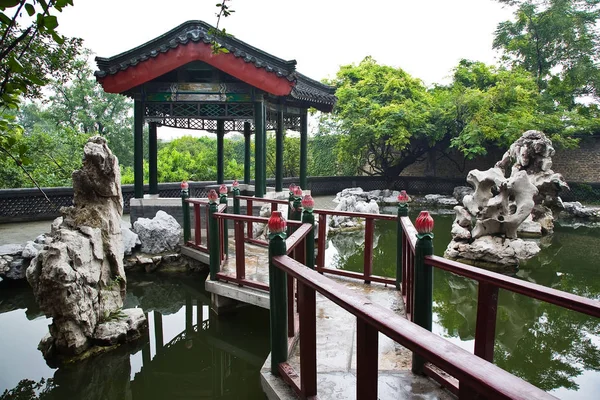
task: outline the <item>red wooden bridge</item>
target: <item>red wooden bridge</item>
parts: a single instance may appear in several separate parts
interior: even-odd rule
[[[185,199],[194,209],[194,236],[189,221],[185,228],[186,246],[209,255],[212,283],[226,283],[234,289],[268,293],[271,313],[271,353],[263,384],[276,386],[277,380],[282,380],[302,399],[326,398],[323,388],[324,379],[316,361],[319,353],[317,301],[327,302],[330,307],[345,310],[356,321],[355,377],[352,381],[357,399],[375,399],[383,393],[378,386],[382,374],[378,342],[383,335],[412,352],[411,372],[417,376],[427,376],[460,399],[550,399],[555,397],[492,364],[499,288],[510,291],[595,317],[600,317],[600,302],[431,255],[431,239],[426,232],[418,235],[415,227],[407,216],[352,213],[321,209],[305,209],[300,222],[299,198],[289,197],[296,203],[288,221],[289,237],[281,233],[272,219],[270,243],[252,236],[253,224],[267,224],[269,219],[253,215],[253,205],[269,203],[273,212],[286,205],[289,201],[234,195],[234,213],[227,213],[227,205],[200,199]],[[474,355],[431,332],[432,271],[435,267],[477,281],[479,285]],[[364,268],[362,273],[327,268],[325,256],[327,217],[336,215],[363,219],[365,224]],[[396,277],[373,276],[373,225],[378,220],[396,221],[398,228],[398,252]],[[357,286],[385,289],[388,300],[396,295],[404,304],[404,313],[399,313],[373,299],[352,289]],[[251,252],[256,258],[252,273],[248,273],[246,252]],[[318,217],[318,236],[315,249],[315,230],[313,214]],[[240,203],[246,203],[246,215],[239,214]],[[229,244],[228,231],[233,226],[233,241]],[[256,273],[257,264],[263,267],[264,274]],[[229,248],[235,255],[228,258]],[[256,251],[257,246],[268,250]],[[203,230],[209,234],[202,237]]]

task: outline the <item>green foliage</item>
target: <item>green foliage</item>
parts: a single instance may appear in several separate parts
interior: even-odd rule
[[[203,181],[216,180],[217,170],[217,143],[215,138],[185,136],[160,145],[157,163],[159,182],[176,182],[184,180],[193,181]],[[224,179],[241,179],[244,173],[243,158],[243,141],[238,140],[224,139],[224,156],[225,164]],[[133,183],[134,179],[132,167],[122,167],[121,179],[123,184]],[[149,175],[148,164],[144,161],[144,181],[148,183]],[[242,149],[240,158],[240,144]]]
[[[506,21],[499,24],[496,31],[493,46],[503,52],[505,61],[508,65],[522,67],[533,74],[540,91],[563,107],[570,110],[576,107],[576,99],[581,96],[589,96],[598,102],[600,98],[600,74],[598,50],[600,46],[600,39],[597,22],[600,15],[600,1],[596,0],[497,0],[515,6],[514,21]]]
[[[329,134],[329,135],[321,134],[308,139],[308,176],[349,176],[357,174],[356,168],[351,164],[344,163],[339,161],[339,145],[342,135]]]
[[[20,108],[22,98],[40,98],[41,88],[49,82],[51,74],[57,80],[62,81],[75,69],[71,62],[78,54],[81,43],[80,39],[64,39],[56,30],[58,23],[54,12],[61,12],[64,7],[73,4],[72,0],[54,0],[46,1],[24,0],[22,1],[5,1],[0,4],[0,72],[0,150],[2,163],[8,158],[19,168],[29,165],[33,160],[28,154],[28,149],[20,139],[24,134],[23,129],[16,121],[14,112]]]
[[[16,387],[10,390],[5,390],[0,396],[0,400],[38,400],[49,399],[53,397],[52,392],[56,387],[53,379],[51,378],[45,379],[43,378],[38,382],[28,379],[24,379],[19,382]]]
[[[298,177],[300,168],[300,138],[287,135],[284,136],[283,169],[283,177]],[[268,133],[266,146],[267,170],[267,177],[275,177],[276,171],[276,141],[274,133]]]

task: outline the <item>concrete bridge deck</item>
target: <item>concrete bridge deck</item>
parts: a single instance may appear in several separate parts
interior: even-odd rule
[[[356,398],[356,318],[351,314],[317,293],[316,303],[318,395],[320,400]],[[412,352],[379,333],[378,355],[379,365],[379,399],[454,399],[453,395],[428,378],[414,375],[411,371]],[[341,277],[327,276],[335,281],[404,317],[405,313],[404,304],[401,293],[391,286],[377,283],[365,284],[361,281]],[[223,304],[223,297],[269,309],[269,298],[266,292],[225,282],[206,280],[206,290],[219,296],[213,302]],[[267,284],[269,279],[267,249],[258,246],[246,244],[245,248],[246,262],[246,278]],[[292,390],[280,379],[270,373],[270,359],[266,359],[261,372],[263,388],[269,399],[292,399],[297,398]],[[300,371],[299,343],[293,339],[288,362],[296,371]],[[231,245],[229,257],[221,268],[221,272],[235,276],[235,248]]]

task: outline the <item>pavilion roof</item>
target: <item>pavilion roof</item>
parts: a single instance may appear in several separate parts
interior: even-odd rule
[[[232,36],[216,36],[212,34],[215,30],[212,26],[202,21],[188,21],[169,31],[139,46],[112,57],[95,57],[98,68],[95,75],[106,91],[113,93],[124,93],[137,86],[188,63],[197,60],[203,61],[247,83],[272,95],[281,96],[307,107],[314,107],[323,111],[330,112],[336,101],[335,88],[316,81],[296,71],[296,61],[281,59],[248,44]],[[212,48],[213,40],[228,51],[214,54]],[[247,69],[248,64],[254,66],[252,70]]]

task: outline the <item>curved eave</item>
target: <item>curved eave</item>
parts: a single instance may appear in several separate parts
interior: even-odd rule
[[[295,83],[284,76],[280,76],[263,68],[259,68],[254,64],[232,53],[220,53],[214,54],[210,44],[199,41],[177,46],[164,52],[156,52],[150,57],[143,61],[139,61],[136,65],[128,65],[113,74],[97,74],[97,79],[107,93],[122,93],[193,61],[202,61],[231,75],[259,89],[276,96],[286,96],[290,93]]]

